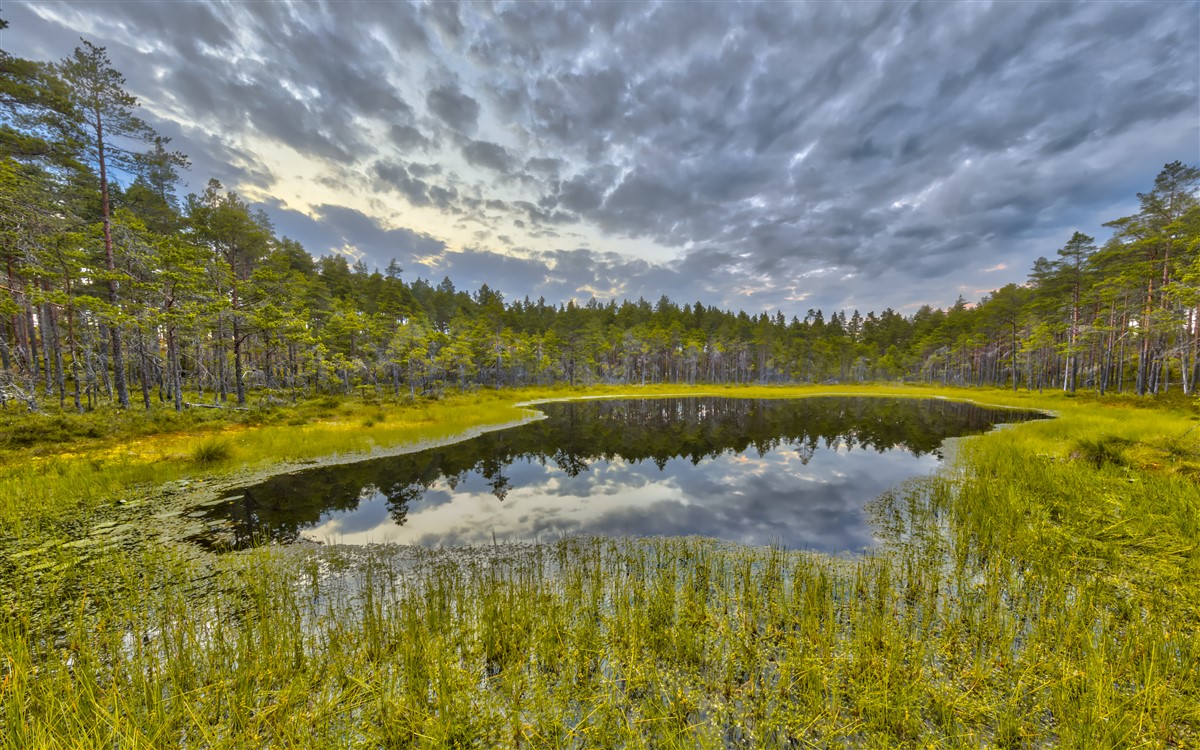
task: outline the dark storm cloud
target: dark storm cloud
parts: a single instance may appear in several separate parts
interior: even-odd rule
[[[405,152],[415,149],[427,149],[431,144],[430,140],[418,129],[411,125],[403,125],[398,124],[391,126],[389,133],[391,141],[400,151]]]
[[[1129,211],[1165,161],[1200,162],[1200,5],[1182,3],[654,3],[520,3],[156,4],[132,3],[11,5],[6,50],[38,56],[66,54],[80,32],[109,47],[116,64],[193,161],[233,184],[268,186],[275,177],[248,145],[221,146],[219,134],[253,133],[336,165],[340,182],[394,196],[482,232],[513,237],[506,245],[546,248],[543,237],[581,231],[597,249],[537,253],[502,263],[493,248],[447,248],[437,254],[469,286],[485,267],[519,291],[544,278],[548,297],[607,293],[704,299],[708,303],[802,313],[807,307],[899,308],[926,302],[942,304],[1023,278],[1034,257],[1051,254],[1077,229],[1103,237],[1102,222]],[[324,221],[341,221],[335,233],[306,224],[313,246],[381,248],[380,222],[353,221],[319,210]],[[676,255],[666,264],[607,255],[606,239],[652,244]]]
[[[450,41],[458,40],[463,36],[465,29],[460,17],[457,4],[450,2],[432,2],[421,7],[422,16],[430,21],[431,26]]]
[[[263,206],[273,218],[278,235],[300,240],[309,252],[317,256],[326,255],[349,248],[357,251],[369,268],[385,268],[390,260],[395,258],[406,268],[416,263],[416,259],[439,255],[446,251],[445,243],[430,236],[404,228],[389,229],[380,225],[378,221],[355,209],[333,205],[323,205],[315,207],[315,216],[309,216],[276,203]]]
[[[430,186],[422,179],[412,176],[405,165],[396,162],[380,161],[374,164],[371,169],[377,180],[376,185],[382,189],[390,189],[399,192],[414,206],[422,206],[430,204],[429,192]]]
[[[526,201],[517,201],[512,204],[513,208],[523,211],[529,222],[534,226],[557,225],[572,223],[577,220],[577,216],[564,211],[554,210],[548,210],[541,206],[535,205]]]
[[[469,164],[499,172],[507,172],[511,170],[514,162],[512,154],[501,145],[490,142],[467,139],[462,147],[463,156]]]
[[[579,212],[590,212],[599,208],[604,200],[603,187],[589,182],[582,176],[577,176],[561,185],[556,201],[568,209]]]
[[[479,104],[471,97],[463,93],[455,86],[443,85],[432,89],[427,96],[426,104],[431,113],[454,130],[469,134],[475,131],[480,111]]]
[[[548,177],[554,177],[558,175],[563,166],[562,160],[555,158],[539,157],[529,158],[525,165],[526,170],[541,176]]]

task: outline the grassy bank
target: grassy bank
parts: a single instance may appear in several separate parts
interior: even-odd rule
[[[245,412],[191,412],[180,418],[172,414],[108,413],[81,415],[12,414],[5,433],[35,433],[23,440],[8,440],[8,448],[0,453],[0,527],[19,537],[32,524],[69,520],[143,493],[171,480],[220,477],[238,472],[266,471],[298,462],[362,455],[392,447],[440,442],[475,429],[514,423],[529,416],[529,411],[515,406],[511,396],[488,390],[439,400],[392,404],[351,399],[323,398],[292,406],[257,407]],[[154,432],[160,423],[172,429]]]
[[[515,423],[531,415],[524,403],[563,398],[713,393],[752,398],[779,398],[842,393],[971,399],[1024,408],[1069,408],[1075,401],[1023,392],[876,385],[872,386],[796,387],[675,386],[487,390],[416,402],[324,397],[293,404],[253,404],[246,410],[191,409],[178,415],[167,407],[150,412],[106,410],[80,415],[71,412],[31,413],[15,408],[0,411],[0,537],[46,532],[45,521],[71,521],[174,480],[253,472],[264,473],[319,459],[350,459],[383,451],[444,441],[473,430]],[[1129,400],[1130,410],[1139,412],[1137,401]]]
[[[695,389],[741,396],[780,397],[836,392],[946,397],[1056,411],[1057,420],[1027,423],[963,441],[945,470],[874,500],[869,509],[889,542],[861,559],[835,560],[801,552],[738,548],[698,539],[637,542],[568,539],[556,545],[450,552],[261,549],[218,557],[190,555],[180,544],[138,544],[80,558],[71,548],[47,547],[56,564],[40,568],[1,550],[8,594],[0,638],[0,741],[11,747],[451,747],[1038,747],[1190,747],[1200,741],[1200,425],[1191,409],[1011,392],[875,387]],[[484,392],[410,407],[329,404],[257,424],[197,426],[115,447],[68,439],[65,458],[37,445],[8,449],[0,513],[24,538],[10,537],[9,551],[63,534],[75,516],[105,513],[113,498],[166,479],[208,477],[324,456],[397,448],[523,417],[518,402],[569,395],[561,392]],[[41,480],[37,501],[23,508],[20,493]],[[197,447],[214,438],[225,442],[201,457]],[[49,609],[61,613],[53,627],[38,615]]]
[[[16,408],[0,410],[0,537],[47,533],[47,523],[77,520],[122,500],[145,495],[167,481],[219,477],[237,473],[264,473],[319,459],[345,460],[399,448],[442,442],[475,430],[516,423],[533,415],[522,403],[582,396],[628,395],[648,396],[692,392],[728,393],[748,397],[782,397],[833,392],[846,389],[812,388],[760,388],[652,386],[640,388],[482,390],[433,400],[395,401],[324,396],[295,404],[253,404],[246,410],[191,409],[179,414],[168,408],[153,410],[101,410],[81,415],[70,412],[32,413]],[[855,393],[912,394],[915,389],[899,387],[852,388]],[[918,393],[934,395],[964,393],[923,388]]]

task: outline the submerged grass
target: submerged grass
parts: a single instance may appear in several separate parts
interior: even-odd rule
[[[1045,747],[1192,747],[1200,745],[1200,434],[1192,409],[1161,410],[1018,393],[875,387],[851,392],[975,398],[988,403],[1054,409],[1059,419],[1026,423],[960,442],[943,471],[888,492],[868,506],[887,542],[877,551],[849,560],[776,549],[742,548],[699,539],[635,541],[568,539],[552,545],[449,552],[264,548],[221,556],[197,555],[174,543],[117,544],[100,554],[44,543],[88,507],[58,496],[89,476],[104,477],[99,504],[128,481],[150,481],[145,467],[170,466],[169,479],[196,471],[196,459],[58,459],[102,464],[65,470],[39,506],[43,521],[23,528],[41,531],[0,562],[7,587],[0,627],[0,744],[9,747]],[[215,464],[216,472],[277,457],[291,459],[434,439],[521,415],[512,402],[556,393],[483,394],[400,409],[330,403],[319,423],[269,425],[230,432],[238,459]],[[753,397],[815,395],[820,389],[705,389]],[[162,449],[180,451],[198,439],[189,433]],[[20,515],[7,494],[3,515]]]

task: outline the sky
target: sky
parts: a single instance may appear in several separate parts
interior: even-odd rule
[[[84,39],[105,47],[149,123],[192,160],[180,192],[201,192],[210,177],[267,211],[279,234],[297,239],[316,256],[337,252],[381,270],[395,257],[406,280],[450,278],[460,290],[486,284],[512,299],[659,299],[803,317],[808,309],[914,312],[921,304],[946,307],[961,295],[971,302],[1007,283],[1024,283],[1033,260],[1052,255],[1078,230],[1106,240],[1105,222],[1133,212],[1165,162],[1200,163],[1200,2],[699,3],[105,2],[2,2],[2,48],[19,57],[57,61]]]

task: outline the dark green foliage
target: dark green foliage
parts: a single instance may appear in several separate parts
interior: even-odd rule
[[[16,419],[10,418],[10,414],[5,413],[0,416],[0,443],[6,448],[22,448],[41,444],[58,445],[82,438],[98,438],[110,434],[111,426],[102,419],[95,416],[79,416],[62,414],[34,419],[23,418],[24,415],[16,414]]]

